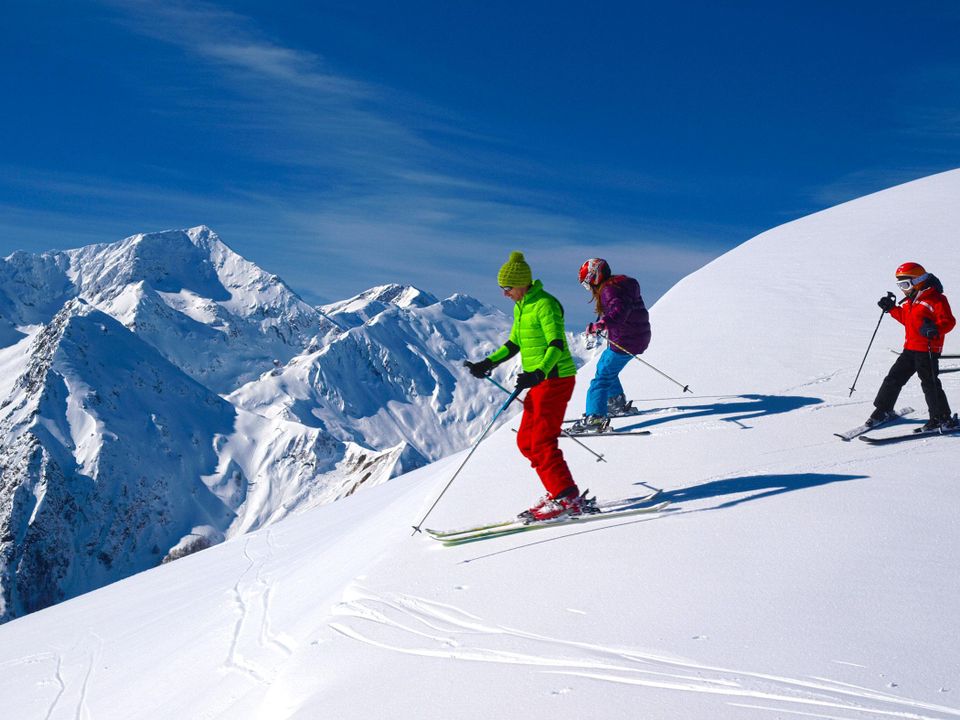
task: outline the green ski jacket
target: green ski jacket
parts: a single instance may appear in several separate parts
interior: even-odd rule
[[[576,369],[566,341],[564,330],[563,309],[558,300],[544,290],[541,280],[535,280],[529,291],[514,305],[514,320],[509,339],[506,343],[488,357],[491,362],[499,364],[520,352],[522,367],[526,373],[540,369],[547,378],[568,377],[575,375]]]

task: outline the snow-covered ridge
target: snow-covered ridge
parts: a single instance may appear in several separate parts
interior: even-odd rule
[[[4,619],[31,611],[158,564],[168,550],[195,525],[205,524],[224,530],[232,523],[238,505],[226,505],[200,481],[217,465],[212,435],[231,431],[235,410],[224,400],[184,374],[116,320],[75,298],[35,337],[31,358],[0,413],[0,521],[4,530],[0,543],[0,616]]]

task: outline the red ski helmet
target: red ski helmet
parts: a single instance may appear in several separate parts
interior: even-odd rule
[[[608,264],[604,259],[598,258],[590,258],[581,265],[579,272],[579,283],[589,290],[591,286],[599,285],[611,276],[611,272]]]
[[[911,294],[927,280],[928,275],[924,268],[920,264],[913,262],[907,262],[900,265],[897,269],[895,275],[898,282],[898,286],[904,293]]]
[[[905,262],[898,267],[895,273],[895,277],[914,278],[926,274],[926,270],[920,264],[913,262]]]

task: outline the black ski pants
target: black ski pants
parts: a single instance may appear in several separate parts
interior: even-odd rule
[[[874,401],[875,408],[891,412],[903,387],[915,372],[919,377],[931,419],[949,418],[951,414],[949,404],[938,376],[938,366],[939,354],[904,349],[891,368],[883,382]]]

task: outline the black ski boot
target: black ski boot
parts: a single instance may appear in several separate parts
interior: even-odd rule
[[[956,415],[951,416],[944,416],[930,419],[921,427],[914,430],[914,432],[921,433],[933,432],[937,431],[941,432],[955,430],[960,424]]]
[[[896,414],[892,411],[888,411],[879,409],[875,409],[864,424],[868,427],[873,427],[884,423],[896,417]]]

